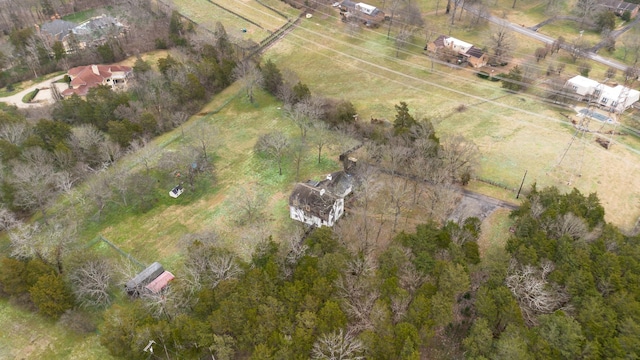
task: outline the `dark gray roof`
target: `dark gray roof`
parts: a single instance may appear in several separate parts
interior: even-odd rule
[[[313,215],[325,221],[328,221],[329,215],[335,202],[339,199],[330,192],[318,187],[313,187],[304,183],[298,183],[295,187],[289,199],[289,205],[304,210],[305,213]]]
[[[348,8],[355,8],[356,3],[352,1],[348,0],[345,0],[341,2],[341,6]]]
[[[77,26],[77,24],[63,20],[58,19],[45,23],[40,27],[41,31],[48,33],[55,37],[56,40],[60,41],[73,29]]]
[[[342,197],[347,196],[353,186],[353,180],[352,176],[343,171],[336,171],[328,176],[332,179],[327,178],[319,183],[317,187],[323,188],[330,192],[338,197]]]
[[[94,34],[109,31],[110,29],[114,29],[122,27],[122,24],[116,19],[110,16],[102,14],[104,15],[95,17],[77,26],[73,30],[73,32],[78,35],[93,36]]]
[[[434,45],[438,46],[436,47],[441,47],[445,46],[444,41],[448,37],[444,35],[443,35],[438,36],[434,41]]]
[[[466,54],[473,57],[477,58],[481,58],[484,54],[482,50],[474,46],[473,46],[468,50],[467,50]]]
[[[627,2],[623,2],[619,5],[618,9],[621,11],[632,11],[637,7],[640,5],[636,4],[635,4]]]
[[[125,286],[128,291],[133,291],[148,284],[164,272],[164,270],[161,264],[157,262],[155,262],[134,277],[134,278],[127,282]]]

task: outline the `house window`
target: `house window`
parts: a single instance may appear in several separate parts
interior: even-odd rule
[[[597,88],[594,92],[594,95],[600,95],[600,92],[602,92],[598,89]]]
[[[572,85],[572,89],[575,91],[579,90],[578,89],[578,87],[574,85],[573,87]]]
[[[607,104],[609,100],[605,97],[604,96],[601,100],[602,105],[603,104]]]
[[[618,103],[616,102],[618,101],[613,101],[611,105],[612,107],[616,107]]]

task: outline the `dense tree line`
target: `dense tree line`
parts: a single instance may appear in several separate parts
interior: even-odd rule
[[[595,194],[585,196],[575,189],[571,193],[561,194],[554,188],[539,190],[534,187],[522,207],[511,214],[515,221],[514,234],[508,241],[506,248],[511,257],[509,265],[478,289],[475,306],[478,315],[468,337],[462,342],[470,357],[477,358],[612,358],[636,358],[640,353],[640,343],[637,336],[640,322],[640,310],[638,280],[640,273],[640,237],[624,235],[620,230],[604,221],[604,211]]]
[[[157,342],[156,353],[165,352],[168,357],[175,355],[190,357],[213,355],[217,358],[242,358],[323,359],[332,352],[345,358],[417,358],[435,331],[441,331],[453,318],[462,323],[468,315],[460,314],[463,295],[470,287],[468,266],[479,261],[476,239],[478,234],[475,220],[470,220],[461,228],[453,223],[442,229],[430,223],[420,226],[415,234],[400,234],[377,259],[361,254],[350,253],[329,228],[316,229],[305,241],[279,244],[268,238],[259,245],[249,262],[242,261],[237,256],[206,241],[195,240],[190,244],[185,261],[187,278],[177,281],[158,309],[149,307],[149,300],[141,298],[131,307],[113,307],[107,311],[100,341],[115,355],[131,358],[145,357],[140,351],[152,337]],[[462,244],[452,241],[452,232],[470,232],[467,241]]]

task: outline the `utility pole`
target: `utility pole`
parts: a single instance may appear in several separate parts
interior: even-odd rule
[[[519,189],[517,194],[516,199],[518,199],[522,188],[527,174],[528,170],[525,170],[525,172]]]

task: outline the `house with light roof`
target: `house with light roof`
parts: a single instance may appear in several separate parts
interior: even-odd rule
[[[640,91],[618,84],[613,87],[579,75],[572,78],[567,81],[565,87],[575,92],[584,101],[588,101],[593,104],[613,112],[621,113],[630,107],[635,103],[640,100]]]

